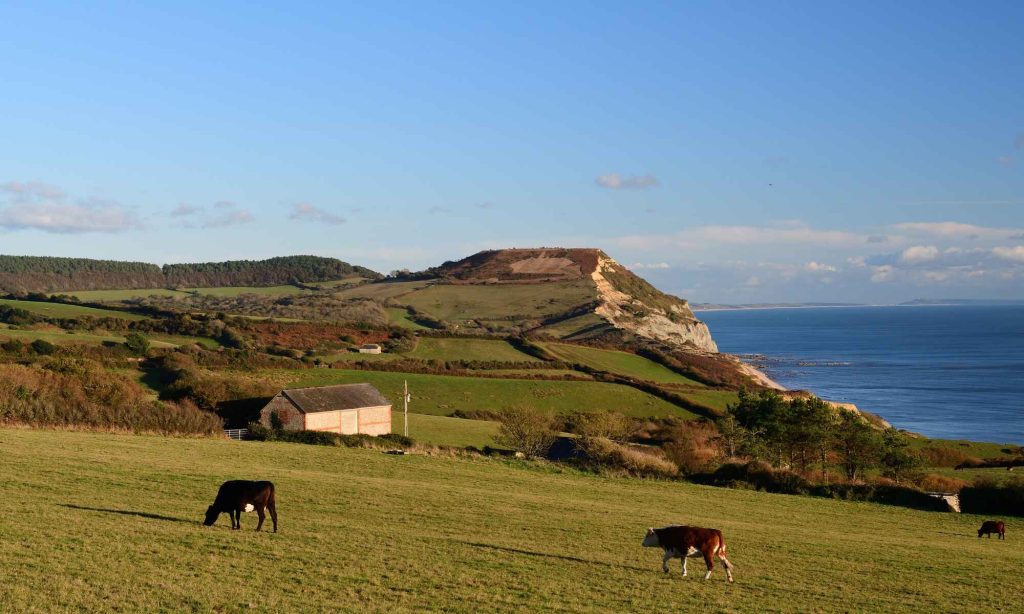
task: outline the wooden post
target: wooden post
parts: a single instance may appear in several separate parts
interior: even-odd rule
[[[404,385],[404,392],[403,396],[404,406],[404,436],[407,437],[409,436],[408,416],[408,405],[409,401],[408,384],[406,379]]]

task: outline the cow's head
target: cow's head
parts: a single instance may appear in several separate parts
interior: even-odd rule
[[[203,524],[206,526],[212,526],[216,521],[220,514],[220,511],[216,509],[213,505],[208,507],[206,512],[205,519]]]
[[[657,533],[654,528],[649,528],[642,542],[642,547],[656,547],[660,546],[659,539]]]

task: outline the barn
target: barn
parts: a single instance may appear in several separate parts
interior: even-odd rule
[[[391,404],[373,385],[366,383],[287,389],[276,394],[260,411],[260,422],[265,426],[272,427],[271,416],[275,413],[285,430],[303,430],[326,431],[343,434],[354,434],[383,435],[391,432]]]

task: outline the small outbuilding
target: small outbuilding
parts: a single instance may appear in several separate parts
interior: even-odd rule
[[[382,354],[382,346],[378,344],[364,344],[359,347],[358,352],[365,354]]]
[[[391,404],[375,387],[368,383],[351,384],[281,390],[260,410],[260,423],[268,427],[272,426],[271,415],[276,415],[285,430],[303,430],[326,431],[343,434],[354,434],[383,435],[391,432]]]

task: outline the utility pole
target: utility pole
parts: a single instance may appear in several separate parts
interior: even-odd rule
[[[408,390],[408,384],[406,379],[404,385],[404,393],[403,397],[404,405],[404,433],[405,437],[409,437],[408,414],[408,405],[410,398]]]

